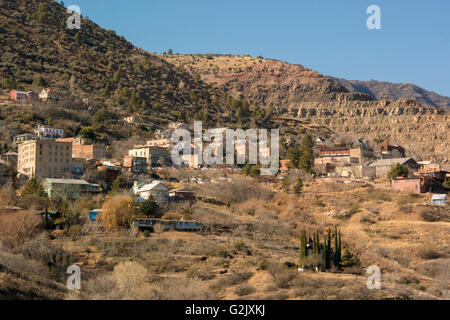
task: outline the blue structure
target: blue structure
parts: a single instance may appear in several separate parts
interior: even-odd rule
[[[431,196],[433,197],[432,198],[431,203],[434,205],[442,205],[442,206],[446,204],[446,198],[447,198],[446,194],[435,194]]]
[[[179,231],[200,231],[200,225],[198,221],[175,221],[156,219],[145,219],[141,218],[137,219],[131,223],[132,226],[137,227],[142,230],[149,230],[153,231],[154,227],[158,224],[162,225],[164,231],[174,230]]]
[[[91,222],[95,222],[98,214],[102,212],[104,210],[99,209],[95,209],[89,212],[89,218]]]

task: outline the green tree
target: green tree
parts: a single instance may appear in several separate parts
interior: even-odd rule
[[[38,6],[38,9],[35,15],[35,17],[40,23],[44,23],[47,21],[50,14],[50,11],[48,5],[44,3],[40,3]]]
[[[341,259],[340,237],[340,230],[338,234],[337,226],[335,226],[334,243],[334,248],[333,262],[335,266],[339,268],[340,267]]]
[[[111,193],[118,193],[128,187],[127,183],[123,177],[122,176],[118,176],[113,182],[111,186]]]
[[[290,160],[289,167],[292,168],[297,168],[299,163],[300,154],[300,150],[295,146],[293,147],[289,147],[286,153],[286,158]]]
[[[84,139],[89,139],[95,141],[97,137],[97,135],[95,131],[91,126],[86,126],[88,127],[83,127],[78,134],[78,136]]]
[[[324,254],[324,259],[325,269],[330,269],[331,265],[331,253],[332,255],[331,246],[331,231],[329,228],[327,235],[325,243]]]
[[[2,79],[1,84],[2,88],[7,89],[15,89],[17,85],[17,84],[14,77],[12,76],[10,76],[10,77]]]
[[[300,194],[303,189],[303,183],[301,178],[299,177],[298,176],[296,183],[294,187],[294,191],[296,194]]]
[[[391,179],[398,177],[407,177],[409,173],[409,170],[407,166],[397,163],[399,164],[394,165],[388,173],[388,178]]]
[[[196,91],[192,90],[191,91],[190,95],[190,99],[192,102],[196,102],[198,99],[198,95]]]
[[[39,197],[46,197],[46,194],[43,187],[38,181],[36,178],[31,178],[27,183],[24,188],[21,194],[21,196],[31,195],[35,195]]]
[[[309,173],[311,173],[314,165],[314,156],[313,149],[314,143],[311,136],[309,135],[305,135],[302,141],[300,148],[300,155],[298,159],[298,167]]]
[[[152,197],[148,197],[150,198],[146,200],[139,205],[139,213],[148,217],[155,217],[157,214],[159,208],[157,204],[153,199]]]
[[[303,230],[301,234],[300,243],[300,264],[303,266],[306,258],[306,231]]]
[[[282,186],[283,190],[287,193],[289,193],[290,189],[290,184],[289,177],[287,176],[285,176],[282,182]]]
[[[94,115],[92,121],[93,127],[97,129],[100,129],[112,123],[113,119],[113,118],[110,112],[104,107],[103,108],[97,111]]]
[[[46,80],[41,76],[37,76],[39,77],[34,78],[32,85],[35,87],[43,87],[47,85]]]

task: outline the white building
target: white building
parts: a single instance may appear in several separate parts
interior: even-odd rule
[[[59,139],[64,138],[64,130],[43,125],[38,125],[36,129],[33,131],[35,131],[35,135],[39,137],[41,139]]]
[[[160,181],[154,181],[148,184],[146,184],[136,190],[133,187],[133,189],[135,193],[140,199],[147,200],[151,197],[159,204],[163,204],[168,203],[169,197],[169,189],[163,185]]]

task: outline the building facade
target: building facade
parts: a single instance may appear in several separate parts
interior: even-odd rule
[[[62,179],[46,178],[43,184],[44,189],[48,196],[51,197],[77,198],[83,195],[89,195],[97,193],[101,191],[100,186],[96,184],[90,184],[84,180],[74,179]]]
[[[417,163],[413,158],[394,158],[390,159],[384,159],[375,161],[368,164],[368,166],[373,167],[375,167],[376,171],[376,177],[379,178],[383,178],[387,177],[388,174],[392,167],[398,164],[401,164],[406,166],[411,170],[417,170],[421,167]]]
[[[147,163],[149,167],[163,166],[171,164],[171,159],[170,154],[168,149],[160,147],[150,146],[138,146],[134,149],[129,150],[129,156],[140,158],[147,158]]]
[[[38,125],[36,129],[35,130],[35,135],[39,137],[41,139],[57,139],[64,138],[64,130],[43,125]]]
[[[125,156],[124,159],[123,163],[123,167],[129,170],[130,172],[135,173],[146,173],[148,167],[147,158],[143,157],[142,157]]]
[[[72,144],[65,142],[59,142],[51,140],[33,140],[22,143],[18,147],[18,164],[17,168],[18,172],[26,175],[30,177],[51,178],[64,178],[71,177],[72,165]]]
[[[151,196],[153,200],[159,204],[167,204],[169,200],[169,192],[168,188],[163,185],[160,181],[153,181],[152,183],[146,184],[137,190],[136,189],[136,194],[140,199],[145,200],[149,199]]]
[[[420,178],[413,178],[411,179],[399,177],[397,178],[392,179],[392,187],[395,191],[413,193],[418,194],[422,193],[421,180]]]

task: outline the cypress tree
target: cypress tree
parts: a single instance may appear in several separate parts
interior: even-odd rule
[[[341,233],[339,229],[338,247],[338,263],[339,267],[342,260],[342,255],[341,238]]]
[[[300,263],[303,264],[306,257],[306,231],[302,231],[300,243]]]
[[[334,250],[333,261],[335,266],[337,267],[339,266],[338,255],[338,237],[337,226],[335,226],[334,241]]]
[[[316,233],[314,233],[313,236],[313,254],[317,254],[317,244],[316,237]]]
[[[325,252],[325,268],[328,269],[331,267],[331,246],[331,229],[329,228],[326,241]]]

